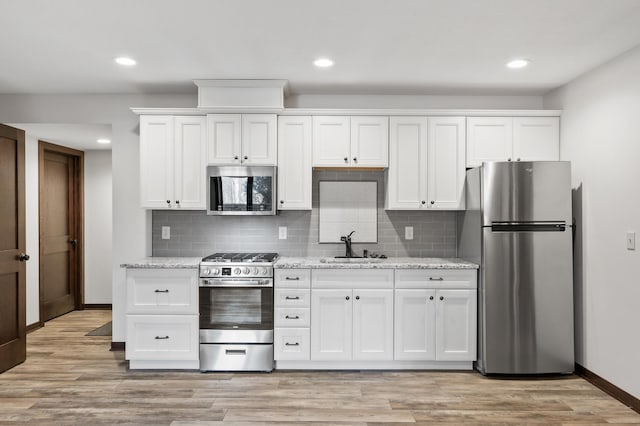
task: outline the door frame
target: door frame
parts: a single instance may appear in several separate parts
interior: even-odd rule
[[[44,323],[42,316],[44,303],[43,296],[43,278],[44,274],[43,267],[43,232],[42,221],[44,193],[42,182],[44,178],[44,155],[46,151],[73,157],[74,172],[72,178],[70,193],[76,194],[73,201],[75,214],[74,222],[72,227],[77,240],[74,259],[71,266],[70,275],[75,278],[73,291],[75,300],[74,310],[82,310],[84,305],[84,152],[70,148],[39,140],[38,145],[38,164],[39,210],[39,294],[39,314],[40,322]]]

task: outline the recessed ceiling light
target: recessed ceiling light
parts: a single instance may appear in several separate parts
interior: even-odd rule
[[[112,142],[108,139],[100,138],[102,139],[97,139],[97,143],[102,144],[109,144]]]
[[[125,66],[132,66],[136,65],[136,61],[134,59],[127,57],[117,57],[114,59],[117,64]]]
[[[333,66],[334,63],[333,60],[332,60],[328,58],[320,58],[316,60],[315,59],[314,64],[316,67],[325,68]]]
[[[513,60],[512,60],[506,64],[507,67],[513,69],[523,68],[529,65],[530,61],[526,59],[515,59]]]

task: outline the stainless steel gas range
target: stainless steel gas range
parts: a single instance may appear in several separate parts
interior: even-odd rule
[[[273,347],[274,331],[273,308],[274,303],[273,290],[273,264],[279,255],[275,253],[216,253],[202,259],[200,266],[199,301],[200,307],[200,371],[271,371],[273,367]]]

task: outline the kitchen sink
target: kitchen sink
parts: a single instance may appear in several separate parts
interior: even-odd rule
[[[351,264],[356,263],[379,263],[383,261],[383,259],[377,258],[369,258],[353,257],[349,258],[343,257],[336,257],[332,258],[324,258],[320,259],[320,263],[336,263],[338,264],[343,263],[347,263]]]

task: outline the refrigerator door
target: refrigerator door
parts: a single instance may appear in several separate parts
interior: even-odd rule
[[[494,231],[490,228],[483,228],[483,252],[481,286],[479,296],[481,300],[479,368],[484,374],[524,374],[569,373],[574,369],[573,302],[572,271],[572,227],[549,227],[544,231],[531,231],[528,226],[525,231]]]
[[[570,162],[550,161],[539,162],[489,162],[483,163],[482,172],[482,187],[481,192],[483,216],[483,225],[488,226],[495,222],[525,222],[562,221],[571,225],[571,181]]]

